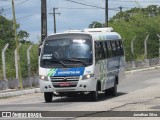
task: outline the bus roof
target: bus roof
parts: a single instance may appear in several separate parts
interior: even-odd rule
[[[50,35],[50,36],[54,36],[61,35],[63,36],[67,34],[70,35],[75,34],[73,35],[78,34],[82,34],[80,35],[84,34],[89,35],[91,36],[93,40],[97,41],[106,40],[117,40],[122,39],[120,35],[116,32],[113,32],[113,28],[109,27],[110,28],[94,28],[84,29],[83,31],[81,30],[69,30],[62,33],[58,33]]]

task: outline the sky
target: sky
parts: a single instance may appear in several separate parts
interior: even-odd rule
[[[78,29],[83,30],[83,29],[88,27],[90,23],[94,21],[98,21],[99,22],[104,23],[105,19],[105,0],[47,0],[47,13],[48,35],[54,33],[53,16],[54,15],[48,14],[53,12],[53,8],[59,8],[55,11],[61,15],[57,14],[56,16],[56,20],[57,32],[61,32],[72,29]],[[17,21],[20,25],[20,29],[23,30],[27,31],[30,35],[31,36],[27,39],[35,43],[38,43],[41,35],[41,0],[14,0],[15,4],[15,8]],[[160,5],[160,0],[108,0],[109,2],[109,18],[113,17],[114,15],[120,11],[119,7],[122,7],[122,10],[125,11],[132,8],[137,7],[146,7],[149,5]],[[0,8],[3,8],[4,10],[5,17],[9,18],[7,19],[11,19],[13,18],[12,13],[12,7],[11,0],[0,0]],[[88,6],[84,5],[75,3],[70,1],[72,1],[79,2],[85,4],[90,5]],[[97,6],[95,7],[89,7],[91,6]]]

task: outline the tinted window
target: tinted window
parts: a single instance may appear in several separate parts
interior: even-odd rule
[[[43,48],[42,54],[41,57],[41,66],[46,67],[65,67],[61,65],[62,63],[65,64],[77,64],[82,63],[82,62],[86,64],[91,64],[92,62],[92,51],[91,40],[87,39],[76,39],[70,38],[72,39],[67,38],[69,39],[63,39],[49,40],[45,41]],[[74,59],[75,61],[71,61],[72,58],[72,60]],[[77,61],[76,63],[76,60],[80,62],[78,63]],[[59,62],[60,61],[62,62]],[[74,68],[74,65],[73,66]]]
[[[104,59],[105,57],[105,53],[103,45],[103,42],[100,42],[100,49],[101,59]]]
[[[100,47],[101,47],[99,42],[95,42],[95,55],[96,61],[100,60],[102,55],[101,56],[101,52],[100,49],[101,51]]]
[[[112,48],[113,56],[116,56],[117,54],[116,42],[115,41],[111,41]]]
[[[111,42],[109,41],[106,42],[107,48],[108,58],[112,57],[112,51]]]

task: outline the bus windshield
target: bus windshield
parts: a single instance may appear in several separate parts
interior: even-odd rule
[[[50,68],[52,67],[57,68],[61,68],[82,67],[82,66],[84,67],[88,66],[92,64],[92,48],[91,39],[78,39],[62,38],[64,39],[59,39],[47,40],[45,41],[44,46],[42,50],[40,66],[46,68]]]

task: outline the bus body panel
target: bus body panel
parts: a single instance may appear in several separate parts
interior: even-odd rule
[[[118,82],[120,83],[125,77],[125,63],[122,61],[124,61],[124,57],[120,56],[118,57],[116,57],[105,60],[99,61],[95,66],[95,76],[97,79],[98,80],[101,82],[101,91],[103,91],[107,89],[112,88],[114,85],[115,76],[117,76],[119,78]]]

